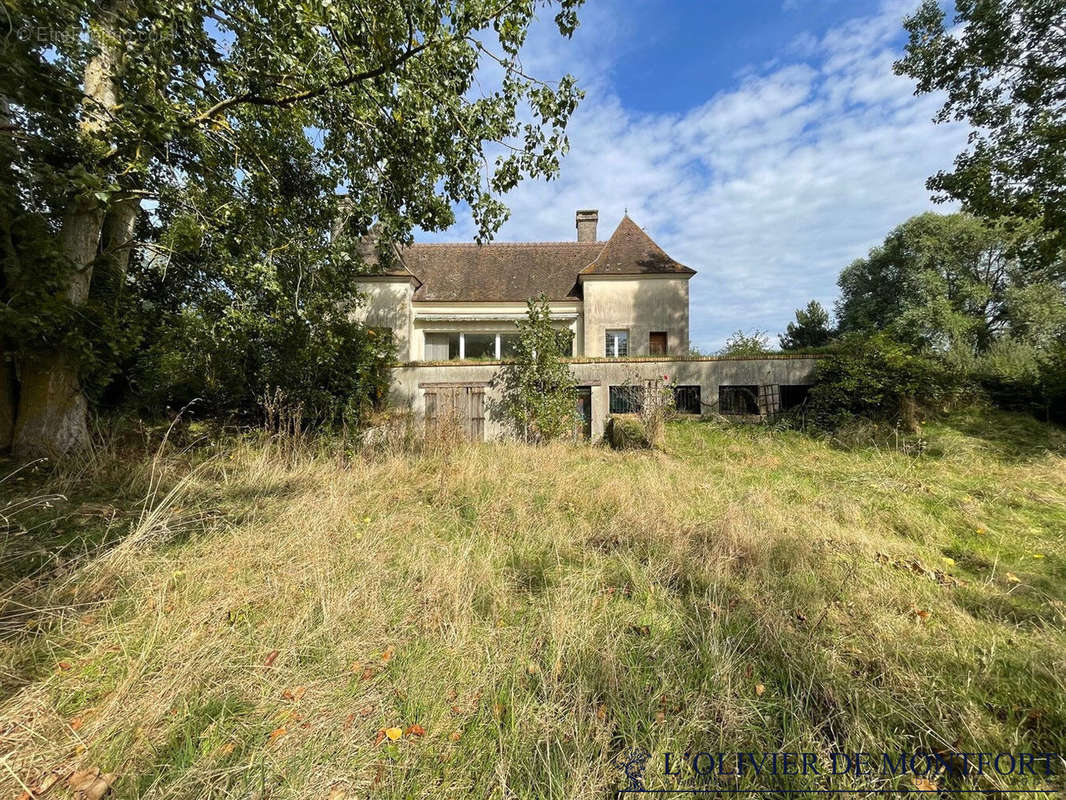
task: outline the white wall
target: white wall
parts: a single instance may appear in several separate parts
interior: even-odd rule
[[[605,332],[610,329],[624,329],[629,331],[629,356],[648,356],[649,333],[655,331],[667,331],[667,355],[683,356],[687,354],[689,337],[689,290],[687,278],[652,276],[618,278],[611,276],[586,276],[583,280],[584,304],[584,355],[588,357],[605,357]]]
[[[358,321],[371,326],[384,326],[392,329],[396,345],[396,358],[401,361],[411,360],[412,330],[412,296],[413,290],[409,279],[395,278],[374,278],[358,281],[357,288],[364,295],[363,301],[353,314],[354,318]]]

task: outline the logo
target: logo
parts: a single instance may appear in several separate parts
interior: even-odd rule
[[[646,749],[635,747],[617,754],[612,763],[623,771],[628,781],[628,791],[644,791],[643,776],[647,763],[651,755]]]

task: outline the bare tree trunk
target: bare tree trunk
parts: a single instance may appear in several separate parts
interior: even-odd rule
[[[13,439],[14,453],[19,459],[60,455],[88,444],[87,403],[78,374],[78,363],[71,353],[58,349],[28,354],[19,360],[17,375],[19,381],[18,406]],[[127,0],[118,0],[114,4],[104,7],[91,30],[99,50],[88,62],[85,69],[82,134],[86,140],[107,140],[108,122],[118,102],[117,72],[121,50],[116,35],[117,13]],[[73,306],[83,305],[88,298],[94,263],[99,250],[105,210],[93,196],[74,196],[69,201],[60,232],[61,253],[71,269],[70,280],[63,294]]]

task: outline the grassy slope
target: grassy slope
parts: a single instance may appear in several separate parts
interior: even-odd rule
[[[600,448],[477,446],[420,458],[393,458],[343,467],[332,457],[283,458],[266,446],[234,443],[167,458],[157,465],[156,513],[138,518],[147,468],[103,460],[81,476],[5,483],[8,496],[61,489],[77,500],[21,514],[23,524],[59,519],[36,536],[68,557],[105,533],[99,509],[79,505],[83,498],[115,502],[121,513],[107,529],[125,543],[30,584],[12,582],[12,569],[25,569],[29,537],[7,536],[4,630],[0,651],[0,742],[8,757],[0,787],[9,797],[53,771],[93,765],[119,773],[118,795],[324,797],[338,784],[353,796],[602,797],[622,776],[609,760],[624,747],[638,744],[658,754],[646,775],[660,785],[662,751],[865,750],[1066,750],[1066,455],[1066,436],[1023,418],[966,416],[929,428],[924,456],[874,449],[839,450],[796,434],[683,423],[670,426],[665,454],[619,454]],[[426,732],[376,744],[379,729],[415,725]],[[796,777],[781,785],[812,788],[818,781]]]

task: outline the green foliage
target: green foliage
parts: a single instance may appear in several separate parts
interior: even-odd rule
[[[1064,266],[1060,260],[1048,266],[1039,252],[1039,237],[1032,223],[1007,218],[989,224],[967,214],[940,215],[928,213],[914,217],[892,231],[883,244],[842,270],[838,283],[842,292],[836,310],[840,331],[885,331],[897,339],[921,348],[983,353],[999,336],[1011,334],[1044,337],[1049,321],[1061,326],[1055,308],[1065,308],[1061,280]]]
[[[652,449],[654,445],[654,438],[649,432],[643,420],[637,417],[627,416],[613,416],[608,419],[606,430],[606,438],[611,447],[616,450],[639,449]]]
[[[782,350],[804,350],[822,347],[828,344],[832,334],[829,323],[829,314],[817,300],[811,300],[804,309],[797,309],[795,313],[796,321],[787,325],[786,333],[779,336],[780,343]]]
[[[737,330],[727,338],[725,345],[717,354],[725,356],[756,356],[770,352],[768,335],[763,331],[756,329],[747,334],[742,330]]]
[[[142,357],[132,382],[135,392],[147,409],[180,408],[196,399],[195,411],[252,420],[259,415],[262,398],[280,389],[289,403],[301,405],[303,420],[311,425],[360,427],[370,412],[384,405],[390,385],[394,350],[390,333],[356,324],[339,313],[310,320],[290,315],[266,316],[228,312],[215,320],[192,310],[176,316]]]
[[[527,319],[517,323],[518,333],[513,360],[501,367],[492,381],[502,397],[490,404],[490,412],[505,421],[522,441],[541,443],[573,434],[577,424],[576,406],[577,398],[576,387],[568,365],[562,358],[571,350],[572,333],[569,329],[559,330],[552,326],[547,298],[542,294],[536,299],[530,299],[527,304]]]
[[[843,337],[838,349],[818,362],[815,385],[810,393],[811,419],[821,427],[834,428],[850,418],[858,417],[874,421],[902,422],[909,427],[913,424],[913,408],[925,409],[938,407],[959,387],[956,377],[942,362],[932,357],[915,354],[911,346],[893,340],[883,333],[868,337],[854,334]]]
[[[223,1],[218,3],[29,0],[1,15],[0,123],[18,136],[0,136],[0,349],[27,360],[38,350],[73,354],[99,396],[114,373],[119,375],[106,394],[117,403],[151,374],[151,388],[176,399],[204,391],[216,408],[235,409],[275,378],[303,397],[337,389],[339,404],[365,393],[363,382],[378,369],[376,347],[364,346],[367,334],[333,316],[355,302],[354,278],[410,238],[412,229],[442,230],[454,222],[453,205],[468,206],[484,241],[508,218],[500,197],[527,177],[554,177],[567,146],[565,127],[582,94],[569,74],[549,83],[529,75],[518,58],[536,14],[553,13],[558,34],[571,36],[581,0],[512,4],[476,0],[324,3]],[[121,205],[143,203],[128,274],[103,268],[131,243],[101,244],[87,304],[67,292],[74,269],[59,248],[72,209],[81,213],[79,230],[92,238]],[[106,109],[86,94],[87,69],[101,98],[111,92]],[[317,351],[300,356],[281,340],[285,335]],[[378,235],[378,253],[361,246],[373,225]],[[340,379],[341,359],[359,358],[346,366],[358,378]]]
[[[954,171],[937,173],[928,183],[930,188],[962,201],[967,209],[989,219],[1011,215],[1040,221],[1057,249],[1066,245],[1066,120],[1066,69],[1061,54],[1066,51],[1066,5],[1039,0],[955,0],[955,18],[949,25],[938,0],[926,0],[904,23],[910,37],[904,57],[894,65],[896,72],[916,79],[918,93],[942,93],[947,97],[936,121],[967,120],[971,125],[970,148],[956,157]]]

